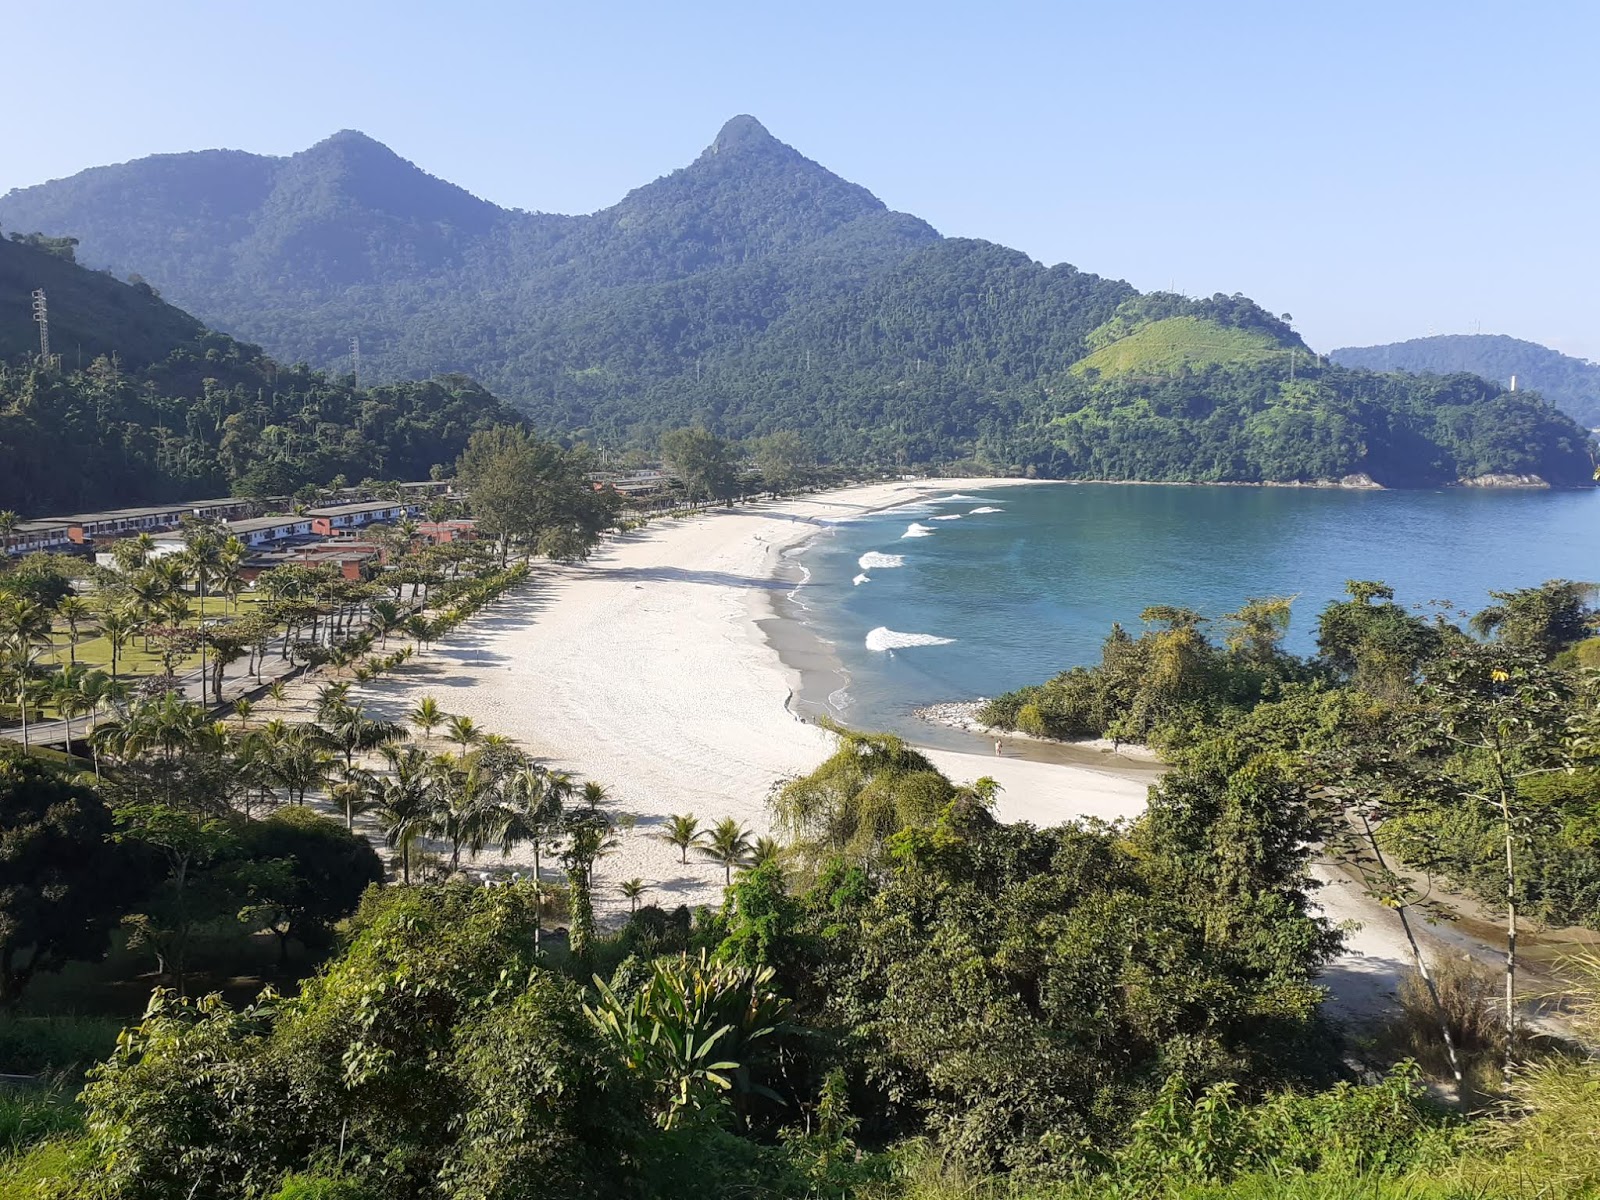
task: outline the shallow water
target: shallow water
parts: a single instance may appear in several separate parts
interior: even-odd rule
[[[1287,647],[1302,654],[1313,650],[1316,613],[1353,578],[1381,580],[1396,588],[1398,601],[1428,612],[1438,602],[1457,618],[1488,603],[1488,592],[1536,584],[1550,578],[1600,579],[1600,492],[1498,492],[1464,489],[1429,492],[1374,492],[1273,488],[1112,485],[1041,485],[965,493],[881,513],[832,528],[791,556],[800,583],[782,609],[827,643],[830,670],[816,671],[817,653],[810,654],[810,707],[825,706],[850,724],[929,736],[911,710],[928,703],[996,694],[1072,665],[1092,663],[1113,620],[1137,630],[1139,611],[1151,604],[1179,604],[1216,618],[1252,596],[1296,596]]]

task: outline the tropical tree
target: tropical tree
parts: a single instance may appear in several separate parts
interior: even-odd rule
[[[436,699],[430,696],[423,696],[406,717],[413,727],[421,730],[425,739],[431,739],[434,730],[447,721],[448,717],[439,705]]]
[[[92,619],[93,611],[86,601],[76,596],[69,596],[60,601],[55,610],[56,616],[66,623],[68,630],[69,654],[69,665],[76,665],[76,646],[80,640],[79,633],[80,627]]]
[[[1592,605],[1600,586],[1592,584],[1553,579],[1537,587],[1488,594],[1497,602],[1471,617],[1471,629],[1483,636],[1493,635],[1501,644],[1548,660],[1564,649],[1590,635],[1598,616]]]
[[[392,771],[379,782],[376,815],[384,830],[387,844],[398,851],[401,860],[402,882],[410,885],[412,850],[418,838],[426,836],[431,827],[434,809],[432,793],[433,780],[429,756],[416,746],[397,747],[390,745],[382,749]]]
[[[637,913],[640,901],[646,890],[648,884],[642,879],[637,877],[621,882],[618,886],[618,891],[630,902],[630,913]]]
[[[346,831],[353,831],[354,816],[372,809],[377,803],[378,786],[376,777],[369,771],[347,765],[329,788],[329,797],[344,813]]]
[[[699,852],[725,868],[725,885],[730,884],[732,871],[735,867],[744,865],[753,847],[748,830],[734,818],[728,817],[717,822],[705,835]]]
[[[450,717],[447,723],[446,739],[460,746],[460,756],[464,759],[469,748],[482,742],[484,737],[482,729],[468,716],[457,715]]]
[[[117,678],[120,656],[137,631],[137,623],[131,615],[118,607],[102,612],[99,618],[100,634],[107,640],[110,651],[110,668],[112,679]]]
[[[569,882],[569,906],[570,910],[569,943],[573,954],[581,960],[587,955],[593,932],[593,871],[598,860],[615,850],[618,844],[613,834],[613,822],[604,811],[579,810],[567,814],[565,825],[565,843],[561,852],[561,861]]]
[[[830,722],[823,723],[840,740],[837,751],[810,774],[778,784],[769,801],[777,824],[800,852],[817,858],[837,853],[855,859],[874,859],[888,837],[906,827],[930,824],[956,794],[956,788],[919,752],[894,735],[857,733]]]
[[[1518,1048],[1517,951],[1519,905],[1522,899],[1525,849],[1539,813],[1525,798],[1521,782],[1535,776],[1570,770],[1574,764],[1574,744],[1568,722],[1575,706],[1568,676],[1544,664],[1538,653],[1462,642],[1429,666],[1420,696],[1427,708],[1417,727],[1419,743],[1450,757],[1450,764],[1438,782],[1444,792],[1467,804],[1485,806],[1498,816],[1503,854],[1507,928],[1504,980],[1504,1014],[1507,1034],[1503,1070],[1509,1084]]]
[[[680,850],[680,863],[687,865],[687,851],[698,844],[702,836],[698,820],[693,813],[668,815],[665,828],[654,836]]]
[[[323,718],[322,723],[334,744],[343,752],[347,771],[353,768],[355,753],[373,750],[405,738],[404,728],[396,723],[366,718],[362,704],[341,704]]]
[[[6,881],[0,889],[0,1008],[11,1008],[37,974],[58,971],[70,961],[98,960],[108,948],[110,931],[129,904],[137,899],[137,870],[134,857],[111,840],[114,818],[95,791],[63,781],[37,762],[11,752],[0,757],[0,877]]]
[[[585,1012],[621,1056],[627,1068],[651,1091],[657,1124],[664,1129],[676,1128],[700,1113],[713,1113],[732,1096],[760,1095],[777,1101],[777,1094],[755,1081],[785,1023],[790,1004],[774,989],[774,969],[713,960],[703,949],[698,957],[656,958],[644,986],[622,997],[601,979],[593,979],[599,1000]]]

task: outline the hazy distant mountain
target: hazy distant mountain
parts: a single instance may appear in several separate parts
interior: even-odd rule
[[[1600,365],[1559,352],[1539,344],[1502,335],[1440,335],[1391,344],[1337,349],[1331,353],[1335,361],[1348,366],[1380,371],[1400,371],[1442,374],[1468,372],[1504,385],[1515,375],[1518,388],[1536,391],[1588,427],[1600,427]]]
[[[429,175],[363,134],[345,131],[287,159],[221,151],[155,156],[20,190],[0,198],[0,226],[78,236],[82,261],[123,274],[136,272],[209,324],[263,345],[276,356],[342,370],[359,335],[364,376],[389,379],[466,372],[549,427],[586,434],[604,447],[651,446],[660,430],[698,420],[736,438],[796,427],[832,458],[885,464],[976,456],[991,466],[1065,476],[1164,479],[1319,479],[1366,473],[1390,483],[1437,482],[1489,472],[1536,473],[1560,483],[1589,478],[1583,433],[1529,397],[1507,400],[1491,387],[1371,379],[1317,362],[1290,327],[1244,297],[1140,296],[1132,287],[979,240],[948,239],[776,140],[752,117],[731,119],[697,160],[592,215],[562,216],[503,209]]]

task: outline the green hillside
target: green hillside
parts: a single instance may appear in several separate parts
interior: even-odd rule
[[[71,247],[63,245],[54,252],[21,241],[0,239],[0,359],[9,359],[38,350],[38,328],[32,317],[31,295],[37,289],[44,289],[49,309],[51,349],[67,365],[82,365],[102,355],[115,355],[126,367],[139,368],[164,357],[177,346],[193,342],[203,329],[198,320],[161,300],[146,284],[125,284],[105,274],[83,270],[70,259]]]
[[[1257,363],[1284,356],[1287,351],[1268,336],[1254,331],[1227,327],[1211,320],[1193,316],[1175,316],[1147,324],[1076,362],[1070,370],[1078,376],[1094,370],[1105,376],[1132,374],[1170,374],[1184,368]]]
[[[431,175],[361,133],[345,131],[286,159],[217,150],[147,158],[12,192],[0,199],[6,228],[79,236],[81,259],[124,275],[136,271],[212,326],[261,344],[280,359],[347,371],[351,337],[359,336],[364,378],[400,380],[468,375],[543,426],[611,450],[654,451],[663,432],[697,422],[733,440],[798,429],[826,460],[889,466],[972,459],[985,469],[1083,477],[1297,480],[1366,472],[1397,487],[1500,471],[1534,472],[1556,483],[1590,480],[1586,435],[1533,398],[1452,384],[1438,406],[1439,385],[1414,378],[1321,369],[1287,321],[1242,296],[1141,295],[1126,284],[975,239],[946,238],[777,140],[751,117],[734,117],[694,161],[593,214],[569,216],[506,210]],[[286,456],[307,474],[327,471],[338,454],[302,448]],[[1291,370],[1316,382],[1314,398],[1288,384]]]
[[[229,493],[278,495],[337,478],[415,479],[457,458],[472,431],[518,419],[486,390],[462,376],[357,389],[350,377],[333,377],[303,366],[284,368],[253,347],[206,329],[193,317],[157,299],[148,287],[131,286],[75,264],[65,255],[6,240],[0,247],[0,507],[28,515],[206,497]],[[47,289],[54,366],[40,366],[27,296],[39,285]]]
[[[1468,372],[1504,385],[1516,376],[1519,389],[1535,390],[1589,428],[1600,427],[1600,364],[1573,357],[1536,343],[1501,335],[1437,335],[1393,344],[1336,349],[1330,356],[1341,364],[1374,370],[1442,374]]]

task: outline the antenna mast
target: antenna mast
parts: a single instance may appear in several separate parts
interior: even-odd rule
[[[39,325],[40,353],[42,364],[48,368],[51,359],[48,329],[48,315],[45,289],[40,288],[32,291],[32,304],[33,320]]]
[[[353,335],[350,339],[350,348],[355,389],[359,390],[360,384],[360,371],[361,367],[360,354],[359,335]]]

